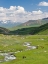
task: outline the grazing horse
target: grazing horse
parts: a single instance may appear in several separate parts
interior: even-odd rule
[[[27,57],[25,56],[23,56],[23,59]]]
[[[43,49],[45,47],[41,46],[39,46]]]

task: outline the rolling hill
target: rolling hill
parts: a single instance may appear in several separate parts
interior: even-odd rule
[[[32,35],[36,34],[43,35],[48,35],[48,18],[44,18],[40,20],[29,20],[29,21],[19,25],[12,28],[12,31],[8,29],[1,27],[0,28],[0,34],[10,34],[11,35],[13,34],[16,35],[14,34],[19,35]]]
[[[43,35],[48,35],[48,23],[45,24],[39,27],[34,27],[24,28],[16,30],[11,31],[5,28],[1,27],[0,28],[0,34],[13,35],[36,35],[34,34]]]
[[[0,34],[9,34],[10,30],[6,29],[7,28],[0,27]]]
[[[24,23],[19,25],[20,26],[36,26],[34,25],[38,26],[36,25],[42,25],[48,23],[48,18],[42,18],[44,19],[34,20],[30,20]]]
[[[32,35],[36,34],[43,35],[48,35],[48,23],[45,24],[39,27],[34,27],[24,28],[12,31],[10,31],[11,34],[24,35]]]
[[[11,30],[15,30],[23,28],[35,27],[38,27],[44,24],[48,23],[48,18],[42,18],[44,19],[34,20],[30,20],[17,26],[15,26],[9,29]]]
[[[44,25],[39,27],[38,30],[37,34],[42,35],[48,35],[48,23]]]

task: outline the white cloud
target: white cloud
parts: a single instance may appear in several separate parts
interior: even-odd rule
[[[8,10],[16,10],[16,6],[10,6],[10,9]]]
[[[36,14],[40,14],[44,13],[40,10],[36,11],[32,11],[32,13],[38,15]]]
[[[11,20],[11,22],[25,22],[29,20],[34,20],[41,19],[45,17],[48,17],[48,12],[44,12],[40,10],[30,12],[25,10],[24,7],[18,6],[10,6],[10,8],[6,8],[0,7],[0,21],[4,21],[2,22],[7,23],[7,20]]]
[[[48,6],[48,2],[42,1],[44,2],[41,2],[40,1],[39,6]]]

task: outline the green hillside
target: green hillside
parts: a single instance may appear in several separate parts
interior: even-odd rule
[[[48,23],[44,25],[39,27],[37,31],[38,31],[37,34],[42,35],[46,34],[45,35],[47,34],[48,36]]]
[[[23,28],[35,27],[38,27],[47,23],[48,23],[48,18],[42,18],[44,19],[34,20],[30,20],[17,26],[15,26],[9,29],[13,31],[14,30],[20,29]]]
[[[39,27],[34,27],[24,28],[12,31],[9,32],[13,34],[23,35],[27,35],[32,34],[30,35],[39,34],[45,35],[43,34],[47,35],[48,33],[48,23],[46,24],[45,24]]]
[[[12,31],[24,28],[36,27],[39,27],[41,25],[34,25],[28,26],[18,25],[20,26],[15,26],[11,28],[7,28]]]
[[[39,27],[34,27],[22,28],[15,30],[11,31],[5,28],[1,27],[0,28],[0,34],[8,34],[13,35],[11,34],[16,35],[32,35],[36,34],[43,35],[48,35],[48,23],[46,24],[45,24]]]
[[[0,28],[0,34],[9,34],[9,30],[5,28],[1,27]]]
[[[48,29],[45,30],[40,32],[37,34],[42,35],[47,34],[48,36]]]

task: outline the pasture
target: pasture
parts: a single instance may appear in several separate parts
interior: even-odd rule
[[[13,54],[16,58],[16,59],[8,61],[4,61],[0,62],[0,64],[48,64],[48,35],[6,35],[0,34],[0,53],[9,53]],[[0,55],[0,61],[4,59],[4,56]],[[37,48],[32,48],[32,46],[35,46]],[[28,47],[27,45],[28,43]]]

